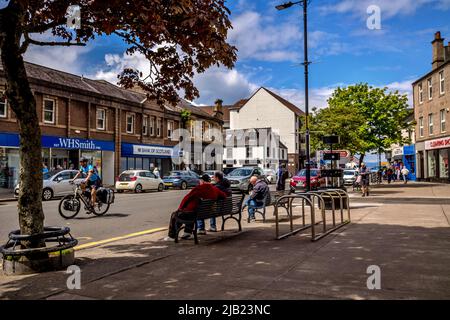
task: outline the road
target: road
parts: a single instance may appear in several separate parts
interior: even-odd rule
[[[150,192],[139,194],[130,193],[116,194],[115,202],[105,216],[98,217],[91,214],[87,215],[84,210],[80,210],[78,216],[73,219],[67,220],[61,217],[58,212],[59,199],[43,202],[43,206],[46,226],[67,226],[71,228],[71,234],[78,239],[80,244],[102,240],[137,232],[160,227],[167,227],[170,215],[176,209],[182,198],[189,190],[169,190],[161,192]],[[0,243],[5,243],[9,232],[18,228],[17,202],[0,202]]]

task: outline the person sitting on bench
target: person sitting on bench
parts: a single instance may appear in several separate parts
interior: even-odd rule
[[[256,209],[262,207],[264,204],[264,200],[269,191],[269,188],[266,182],[262,179],[260,179],[256,176],[252,176],[250,179],[250,183],[253,185],[253,189],[248,200],[247,200],[245,204],[248,208],[249,218],[248,216],[248,221],[255,220],[255,213]]]
[[[175,239],[177,231],[182,225],[177,225],[176,218],[178,217],[182,219],[191,220],[194,222],[195,211],[197,208],[201,199],[210,200],[225,199],[228,195],[212,185],[210,175],[205,174],[200,177],[200,185],[195,187],[184,197],[179,206],[178,210],[171,214],[168,237],[163,240],[169,241]],[[191,224],[186,224],[185,227],[184,233],[181,238],[184,239],[189,239],[191,235],[193,227],[193,223]]]

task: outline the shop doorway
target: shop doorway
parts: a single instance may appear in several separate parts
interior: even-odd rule
[[[78,169],[79,165],[79,150],[69,150],[69,156],[68,169]]]

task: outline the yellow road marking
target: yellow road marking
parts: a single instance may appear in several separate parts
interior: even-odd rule
[[[89,248],[116,241],[138,236],[155,233],[157,232],[164,231],[168,229],[167,227],[164,227],[160,228],[156,228],[142,231],[112,238],[98,241],[96,241],[84,244],[74,247],[75,250],[80,250]]]

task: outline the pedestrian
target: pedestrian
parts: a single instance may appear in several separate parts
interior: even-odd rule
[[[164,240],[168,241],[175,239],[177,231],[182,225],[176,222],[177,217],[188,220],[192,220],[193,223],[186,223],[185,226],[184,233],[181,238],[184,239],[189,239],[192,233],[195,214],[197,208],[201,199],[210,200],[225,199],[228,195],[212,185],[210,175],[205,174],[200,177],[200,184],[192,189],[182,200],[177,210],[171,214],[168,235]],[[206,234],[205,229],[201,233],[199,229],[199,234]]]
[[[49,171],[45,163],[43,163],[42,166],[43,166],[42,171],[44,173],[48,173]]]
[[[278,169],[277,174],[277,183],[276,190],[278,191],[285,190],[286,179],[287,179],[289,175],[287,170],[286,169],[285,164],[281,164]]]
[[[386,172],[387,176],[388,184],[390,184],[393,178],[393,171],[391,167],[390,166],[387,170],[387,174]]]
[[[399,166],[397,166],[396,169],[396,180],[399,181],[400,181],[400,179],[401,171]]]
[[[407,166],[403,166],[402,171],[401,169],[401,173],[403,177],[404,184],[408,183],[407,182],[407,177],[409,173],[409,170],[405,167]]]
[[[153,169],[153,174],[158,178],[160,178],[160,174],[158,168],[159,167],[155,167],[154,171]]]
[[[214,186],[223,192],[229,197],[232,194],[231,185],[228,179],[224,178],[224,176],[222,172],[216,171],[214,174],[213,178],[216,183]],[[197,224],[198,234],[205,234],[205,224],[204,220],[197,220]],[[210,217],[210,228],[207,230],[210,232],[217,232],[216,222],[216,218],[212,217],[211,219]]]
[[[264,201],[269,191],[269,188],[266,182],[262,179],[260,179],[256,176],[252,176],[250,179],[250,183],[253,185],[253,189],[248,199],[245,204],[248,208],[248,214],[249,212],[248,221],[255,220],[255,213],[256,209],[261,207],[264,205]]]
[[[365,163],[361,163],[361,167],[360,172],[361,178],[362,196],[363,197],[368,196],[369,194],[369,184],[370,172],[366,166]]]

